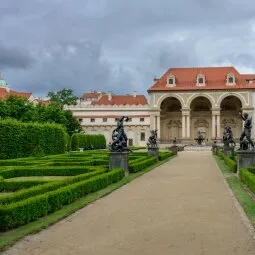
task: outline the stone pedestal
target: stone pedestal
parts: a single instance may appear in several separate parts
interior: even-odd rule
[[[159,149],[157,148],[148,148],[148,156],[155,157],[157,158],[158,161],[158,153]]]
[[[232,147],[223,147],[224,152],[224,156],[228,156],[227,157],[233,156],[234,148]]]
[[[125,176],[127,176],[129,175],[128,160],[128,156],[129,152],[110,152],[109,155],[109,168],[110,170],[116,168],[123,168],[125,172]]]
[[[170,147],[169,150],[172,151],[176,156],[178,153],[178,146],[176,145],[174,145]]]
[[[239,151],[237,151],[237,172],[239,177],[239,175],[240,169],[248,167],[255,167],[255,151],[245,150],[246,151],[241,150]]]
[[[213,155],[217,155],[218,146],[214,144],[212,146],[212,153]]]

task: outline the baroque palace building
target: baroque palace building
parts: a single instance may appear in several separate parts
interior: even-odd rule
[[[255,74],[241,74],[233,67],[202,67],[200,68],[171,68],[164,73],[160,78],[155,78],[154,83],[148,90],[150,97],[149,103],[144,95],[114,95],[110,93],[106,94],[99,92],[93,92],[85,93],[76,106],[66,106],[66,109],[70,109],[73,113],[80,121],[85,132],[90,133],[103,133],[109,143],[111,140],[111,132],[115,128],[117,119],[121,116],[126,115],[133,119],[125,125],[127,135],[129,139],[129,145],[140,146],[145,146],[151,129],[158,129],[158,135],[161,145],[170,144],[175,137],[179,142],[192,144],[200,131],[208,143],[213,139],[221,139],[225,125],[228,125],[232,127],[234,138],[239,139],[242,129],[242,120],[239,114],[240,111],[248,112],[255,120],[254,108],[255,104]],[[255,129],[253,128],[251,137],[255,137]]]

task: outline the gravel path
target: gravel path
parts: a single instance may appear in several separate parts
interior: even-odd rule
[[[86,255],[175,255],[233,255],[238,254],[242,255],[255,254],[255,242],[247,219],[240,210],[231,194],[210,152],[181,152],[178,157],[135,180],[109,195],[80,210],[68,218],[37,234],[25,238],[4,253],[6,255]]]

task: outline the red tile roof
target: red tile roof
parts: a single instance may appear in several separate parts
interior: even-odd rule
[[[166,91],[189,90],[206,90],[237,89],[245,89],[250,88],[255,89],[255,83],[248,84],[245,78],[255,77],[255,75],[242,75],[233,67],[203,67],[199,68],[170,68],[162,77],[155,81],[155,84],[148,89],[148,92],[153,91]],[[235,76],[236,85],[231,85],[233,86],[226,85],[227,75],[232,72]],[[205,80],[206,86],[196,86],[197,75],[201,74],[205,76]],[[166,87],[168,75],[175,75],[175,80],[176,86],[172,87]]]
[[[135,95],[137,96],[129,95],[112,95],[111,98],[112,96],[111,100],[109,100],[108,95],[104,95],[97,101],[91,103],[94,105],[144,105],[148,104],[147,101],[146,97],[143,95]]]
[[[87,92],[83,94],[81,98],[86,99],[93,98],[97,98],[103,93],[98,91],[97,91],[93,91],[91,92]]]
[[[29,99],[29,98],[32,94],[33,93],[27,92],[16,92],[18,91],[10,90],[9,92],[5,89],[7,88],[0,88],[0,99],[4,99],[8,98],[11,95],[17,96],[21,97],[25,99]]]

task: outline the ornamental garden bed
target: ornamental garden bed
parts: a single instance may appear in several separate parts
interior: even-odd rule
[[[114,169],[110,171],[108,167],[108,151],[90,151],[42,157],[43,158],[26,158],[14,160],[0,160],[0,232],[2,232],[22,226],[53,213],[83,197],[106,187],[111,184],[118,182],[125,177],[123,169]],[[148,157],[147,153],[141,152],[135,152],[130,155],[129,160],[130,172],[135,173],[143,170],[157,163],[156,158]],[[164,160],[174,155],[170,152],[159,152],[159,160]]]

